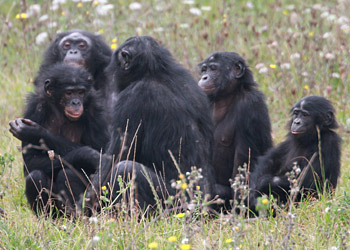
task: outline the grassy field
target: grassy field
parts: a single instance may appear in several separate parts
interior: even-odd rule
[[[322,1],[318,4],[311,0],[221,1],[201,0],[189,1],[162,0],[143,1],[136,4],[129,0],[105,1],[12,1],[0,0],[0,136],[0,205],[8,214],[0,219],[0,248],[9,249],[146,249],[150,248],[165,249],[350,249],[350,141],[349,137],[350,127],[350,0],[332,0]],[[21,143],[8,132],[8,121],[21,116],[26,94],[34,88],[32,82],[41,61],[43,52],[57,32],[78,28],[101,34],[107,43],[115,47],[132,35],[149,35],[154,37],[170,50],[177,59],[198,78],[197,63],[215,51],[236,51],[247,59],[261,90],[265,93],[273,126],[274,143],[280,143],[286,133],[285,125],[288,119],[291,106],[304,96],[313,94],[323,96],[331,100],[337,111],[337,119],[340,125],[339,132],[343,140],[342,149],[342,174],[334,197],[303,203],[288,210],[278,210],[275,218],[268,216],[250,220],[233,214],[214,219],[196,218],[190,213],[139,219],[124,213],[113,219],[106,214],[91,219],[83,218],[74,222],[64,219],[54,221],[36,217],[29,208],[24,193],[24,183],[21,154],[16,147]]]

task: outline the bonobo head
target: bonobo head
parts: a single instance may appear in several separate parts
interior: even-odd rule
[[[123,90],[125,88],[132,82],[142,79],[147,76],[156,77],[160,77],[161,74],[172,69],[168,65],[173,65],[175,62],[170,52],[158,44],[152,37],[146,36],[138,36],[136,37],[132,37],[126,40],[113,54],[111,62],[107,69],[110,74],[115,76],[119,91]]]
[[[290,122],[290,133],[298,138],[318,135],[317,134],[316,126],[318,126],[321,132],[337,128],[338,125],[335,119],[334,113],[335,113],[334,109],[330,102],[326,99],[322,97],[318,96],[310,96],[302,98],[299,102],[297,102],[291,110],[292,114],[292,119]]]
[[[198,83],[198,84],[207,95],[212,98],[216,99],[227,95],[231,95],[235,91],[241,89],[241,88],[248,89],[257,84],[254,82],[252,74],[247,65],[244,59],[236,53],[232,52],[215,52],[202,62],[198,64],[201,76],[201,78]]]
[[[42,76],[40,80],[43,81],[43,90],[44,98],[54,105],[57,109],[61,111],[63,115],[71,121],[77,121],[82,115],[84,111],[84,106],[88,105],[87,99],[89,96],[90,90],[93,84],[92,77],[85,69],[72,67],[65,64],[56,64],[47,70]]]
[[[45,54],[45,59],[43,63],[44,66],[49,66],[58,62],[62,62],[69,65],[76,67],[81,67],[85,68],[94,76],[102,70],[102,68],[106,67],[109,62],[110,57],[112,53],[111,49],[109,47],[99,36],[83,30],[72,30],[57,34],[56,40],[50,45]]]

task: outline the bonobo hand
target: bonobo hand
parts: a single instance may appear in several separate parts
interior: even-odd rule
[[[18,118],[18,119],[10,121],[9,123],[10,127],[9,131],[18,139],[29,143],[37,143],[42,136],[44,129],[43,127],[29,119],[22,118]]]

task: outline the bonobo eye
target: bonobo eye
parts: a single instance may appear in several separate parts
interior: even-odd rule
[[[85,92],[85,90],[81,89],[83,90],[79,90],[78,93],[79,96],[84,96]]]
[[[294,110],[293,113],[293,115],[298,115],[299,114],[299,110]]]
[[[202,74],[203,73],[207,71],[207,66],[206,65],[202,65],[201,70]]]
[[[124,50],[123,51],[122,49],[121,54],[124,59],[128,59],[130,55],[128,51]]]
[[[214,64],[210,64],[210,66],[209,66],[212,71],[213,69],[213,71],[217,69],[217,66]]]
[[[309,113],[304,111],[302,111],[302,115],[305,116],[309,116]]]
[[[85,42],[81,42],[78,44],[78,48],[81,50],[85,50],[87,48],[87,44]]]
[[[73,92],[71,90],[67,90],[65,93],[66,96],[71,96]]]
[[[70,47],[70,43],[71,42],[68,41],[64,42],[63,47],[65,49],[69,49]]]

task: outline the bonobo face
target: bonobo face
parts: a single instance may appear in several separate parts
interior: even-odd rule
[[[239,81],[244,75],[246,67],[244,61],[238,54],[231,52],[216,52],[210,56],[198,65],[200,69],[201,78],[198,83],[198,84],[202,89],[208,96],[216,96],[230,93],[236,88]]]
[[[314,129],[314,120],[310,112],[310,111],[307,110],[307,106],[305,101],[301,101],[303,102],[298,103],[295,106],[292,111],[291,134],[295,135],[299,135],[304,134],[308,132],[312,132]]]
[[[74,32],[64,37],[63,37],[59,43],[59,49],[63,59],[63,62],[72,66],[79,67],[85,67],[86,65],[86,61],[89,57],[92,44],[92,43],[91,39],[85,36],[78,32]]]
[[[77,121],[83,115],[84,109],[88,103],[86,100],[90,92],[93,83],[90,75],[85,69],[72,67],[64,64],[59,64],[52,67],[47,73],[44,77],[44,89],[46,98],[56,106],[63,114],[67,118],[71,121]]]

